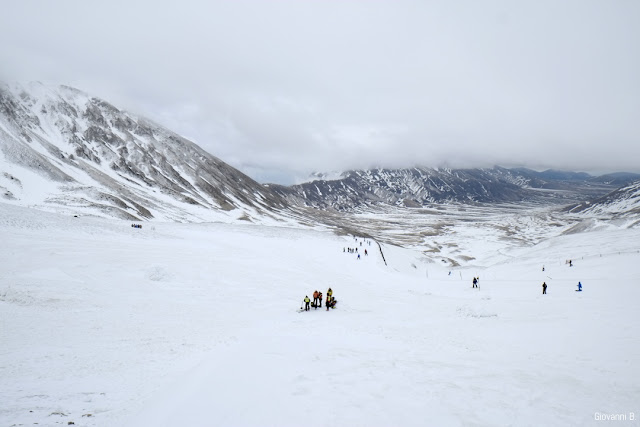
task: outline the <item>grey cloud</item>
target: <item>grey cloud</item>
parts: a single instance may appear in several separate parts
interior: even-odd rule
[[[147,116],[191,138],[213,154],[257,178],[274,177],[286,181],[314,170],[334,170],[374,166],[460,166],[523,165],[584,170],[639,170],[640,146],[640,29],[640,3],[629,1],[440,1],[305,2],[303,1],[191,1],[169,4],[154,2],[8,1],[0,18],[0,37],[10,41],[0,46],[1,78],[11,80],[34,80],[72,85]]]

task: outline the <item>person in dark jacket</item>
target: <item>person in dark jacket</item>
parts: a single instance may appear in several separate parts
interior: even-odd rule
[[[541,293],[546,294],[547,285],[546,282],[543,282],[542,286],[543,290],[543,292]]]

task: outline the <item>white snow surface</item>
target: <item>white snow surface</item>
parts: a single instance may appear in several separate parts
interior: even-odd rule
[[[510,249],[507,258],[494,243],[468,237],[459,246],[472,246],[477,260],[490,260],[496,252],[495,264],[446,267],[419,251],[383,244],[386,267],[376,244],[351,236],[337,236],[326,231],[258,225],[149,223],[137,230],[127,221],[58,215],[0,203],[0,425],[151,426],[515,426],[611,425],[599,417],[625,414],[627,421],[616,425],[637,425],[640,414],[640,278],[639,229],[612,226],[548,238],[536,245]],[[317,289],[325,293],[332,286],[338,304],[336,309],[299,312],[302,299]],[[480,289],[471,289],[472,277],[480,276]],[[357,246],[362,259],[342,249]],[[540,295],[543,280],[549,285],[547,295]],[[584,292],[575,291],[580,280]]]

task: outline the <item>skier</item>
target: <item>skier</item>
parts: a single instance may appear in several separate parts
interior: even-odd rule
[[[307,296],[306,295],[304,300],[305,304],[305,311],[309,311],[310,309],[310,298]]]
[[[357,258],[359,261],[360,257],[360,254],[358,254]]]
[[[321,292],[319,292],[318,295],[318,300],[319,306],[321,309],[322,305],[322,300],[323,296]]]
[[[365,250],[364,252],[365,256],[368,256],[368,253],[366,249]]]
[[[569,266],[572,267],[572,260],[569,260]]]
[[[582,291],[582,287],[581,282],[578,282],[578,287],[577,291],[580,292]]]
[[[316,289],[313,294],[313,299],[314,297],[313,304],[315,308],[318,304],[318,292]]]
[[[472,288],[477,288],[477,279],[475,276],[473,279],[473,284]]]
[[[546,282],[543,282],[542,286],[543,290],[543,292],[541,293],[546,294],[547,285]]]

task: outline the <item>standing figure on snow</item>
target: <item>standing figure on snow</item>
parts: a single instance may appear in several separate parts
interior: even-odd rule
[[[333,296],[333,292],[331,288],[329,288],[327,292],[327,296],[329,299]]]
[[[546,294],[547,285],[546,282],[543,282],[542,287],[543,291],[542,294]]]
[[[309,311],[310,309],[310,298],[307,296],[306,295],[304,299],[305,305],[305,311]]]
[[[582,287],[581,282],[578,282],[578,287],[577,291],[581,292],[582,291]]]
[[[365,250],[364,252],[365,256],[368,256],[368,253],[366,249]]]
[[[318,302],[320,309],[322,306],[322,301],[323,295],[320,291],[318,294]]]
[[[313,305],[316,306],[318,305],[318,291],[316,291],[318,290],[314,291],[313,296],[314,300],[313,301]]]
[[[475,276],[473,279],[473,284],[472,288],[477,288],[477,279]]]
[[[569,260],[569,266],[572,267],[572,260]]]

